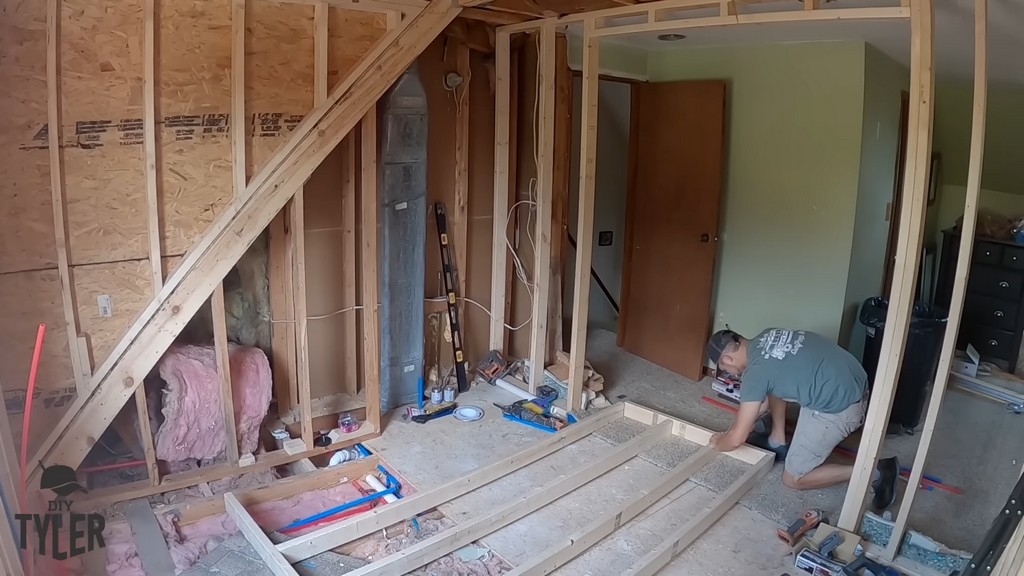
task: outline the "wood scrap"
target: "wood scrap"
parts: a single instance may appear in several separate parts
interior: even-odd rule
[[[147,574],[175,574],[175,567],[159,524],[147,498],[141,498],[128,502],[124,507],[125,513],[132,530],[140,559]]]
[[[549,373],[560,381],[568,385],[569,377],[569,359],[568,354],[559,350],[556,354],[556,362],[546,368]],[[594,392],[601,392],[604,387],[604,377],[595,371],[589,361],[585,361],[584,374],[584,386]]]

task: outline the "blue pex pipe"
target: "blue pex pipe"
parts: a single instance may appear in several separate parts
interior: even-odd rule
[[[356,500],[346,503],[309,517],[301,519],[279,529],[284,530],[296,529],[320,520],[373,501],[382,498],[387,495],[393,495],[401,500],[402,496],[400,493],[401,483],[381,465],[376,468],[383,474],[387,483],[386,490],[362,497]],[[365,446],[357,443],[354,447],[364,458],[373,454]]]

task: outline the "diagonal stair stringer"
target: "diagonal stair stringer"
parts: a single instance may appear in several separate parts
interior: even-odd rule
[[[42,445],[29,466],[29,486],[36,487],[43,467],[58,464],[77,467],[113,419],[178,335],[238,260],[318,166],[357,124],[369,109],[458,14],[461,9],[453,0],[432,0],[417,16],[390,36],[390,41],[366,56],[349,81],[342,84],[297,127],[291,137],[252,180],[243,195],[232,200],[191,250],[154,300],[142,313],[108,359],[94,374],[89,386],[90,392],[78,398]]]

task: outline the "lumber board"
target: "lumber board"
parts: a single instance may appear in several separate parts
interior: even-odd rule
[[[246,15],[246,0],[232,0],[231,27],[231,116],[235,121],[231,122],[232,172],[234,195],[241,198],[246,194],[246,174],[247,166],[246,143],[246,124],[243,120],[246,112],[245,75]]]
[[[297,576],[299,575],[277,550],[267,536],[252,518],[234,495],[230,492],[224,494],[225,509],[235,522],[241,532],[270,570],[276,576]]]
[[[563,308],[564,282],[567,254],[567,231],[571,160],[573,99],[572,94],[572,73],[568,60],[568,41],[566,35],[560,33],[555,36],[555,88],[552,171],[552,222],[550,267],[551,271],[547,334],[547,357],[554,361],[557,353],[564,351],[564,335]]]
[[[235,464],[239,462],[239,451],[233,399],[230,363],[230,353],[226,325],[226,312],[223,282],[215,288],[211,300],[211,314],[213,326],[214,344],[218,376],[220,381],[220,400],[224,422],[226,454],[228,463]]]
[[[857,531],[886,429],[901,368],[916,284],[924,226],[933,121],[934,67],[933,7],[931,0],[911,0],[911,91],[904,189],[894,268],[897,272],[893,281],[886,327],[882,342],[880,357],[859,450],[838,523],[839,528],[849,531]]]
[[[600,42],[592,36],[592,25],[588,22],[584,29],[582,91],[580,123],[580,165],[577,220],[574,293],[569,361],[569,385],[568,389],[570,410],[579,410],[582,406],[583,389],[591,283],[590,272],[592,262],[596,180],[599,70]]]
[[[705,446],[664,475],[656,484],[600,518],[573,533],[565,540],[552,546],[540,555],[533,556],[527,564],[518,566],[510,572],[508,576],[540,576],[549,574],[584,552],[662,499],[698,472],[719,454],[713,447]]]
[[[430,510],[442,504],[499,479],[547,456],[566,446],[587,436],[622,415],[621,405],[615,405],[564,429],[558,433],[515,454],[480,468],[468,475],[451,481],[432,490],[415,494],[391,505],[375,509],[368,513],[336,523],[278,545],[279,549],[290,562],[298,562],[382,529],[395,523]]]
[[[963,311],[974,242],[978,207],[980,199],[986,123],[987,91],[987,0],[974,0],[975,48],[972,126],[965,202],[961,238],[954,279],[949,311],[936,374],[908,483],[911,487],[918,486],[921,481],[942,403],[950,379],[946,375],[950,373]],[[884,548],[883,557],[891,561],[896,557],[908,524],[911,508],[916,497],[917,490],[907,490],[903,496],[888,545]]]
[[[342,308],[355,308],[359,300],[357,290],[358,274],[357,201],[358,197],[357,184],[357,139],[354,133],[341,143],[343,160],[341,200],[342,234]],[[342,314],[343,346],[343,381],[345,390],[353,394],[358,393],[360,386],[359,339],[357,324],[358,313]]]
[[[307,450],[312,448],[314,439],[311,409],[311,393],[309,371],[309,354],[306,277],[304,214],[304,190],[300,188],[291,200],[291,228],[293,276],[293,302],[295,317],[296,357],[296,384],[298,392],[298,407],[300,411],[301,436]]]
[[[455,46],[456,56],[456,68],[463,81],[456,94],[457,103],[456,107],[454,177],[454,205],[451,213],[454,236],[455,268],[457,280],[458,297],[464,298],[468,295],[466,289],[469,272],[468,268],[469,190],[470,101],[469,92],[471,78],[469,46],[463,42],[457,42]],[[460,319],[466,318],[464,312],[465,304],[461,299],[458,303],[458,315]]]
[[[76,500],[76,510],[97,510],[115,503],[135,498],[157,494],[210,482],[244,473],[254,473],[268,470],[303,459],[331,452],[377,437],[380,431],[365,425],[354,433],[342,436],[332,445],[291,454],[282,449],[254,456],[255,463],[246,465],[244,470],[240,470],[238,465],[226,463],[163,476],[158,486],[151,486],[148,480],[90,491],[88,499]]]
[[[369,107],[360,124],[361,166],[361,223],[362,255],[361,265],[362,286],[363,354],[364,394],[368,421],[373,428],[380,429],[380,391],[381,383],[380,360],[380,323],[378,223],[379,197],[378,141],[377,137],[378,123],[376,103]]]
[[[268,269],[269,295],[271,311],[271,346],[273,377],[275,394],[278,404],[278,413],[282,416],[298,407],[296,379],[295,325],[294,321],[292,243],[290,236],[290,221],[291,202],[272,220],[268,230]]]
[[[143,141],[145,161],[147,216],[149,243],[149,258],[154,294],[162,287],[161,248],[161,230],[159,214],[158,168],[156,158],[156,99],[155,95],[156,81],[156,0],[144,0],[144,9],[143,114]]]
[[[345,481],[364,477],[382,463],[377,454],[366,458],[347,462],[341,465],[307,472],[275,480],[265,485],[250,489],[233,491],[236,498],[245,506],[253,506],[262,503],[290,498],[301,494],[333,487]],[[176,524],[183,526],[194,523],[204,518],[225,513],[223,497],[218,494],[199,499],[155,508],[154,512],[160,515],[172,515],[178,519]],[[295,461],[300,462],[307,459]]]
[[[139,423],[139,433],[141,438],[146,464],[146,468],[149,482],[151,486],[158,486],[161,480],[156,453],[152,428],[149,415],[149,409],[148,400],[146,394],[145,386],[140,386],[136,391],[135,397],[136,411]]]
[[[24,572],[21,563],[21,553],[10,524],[6,519],[8,515],[12,518],[20,512],[19,494],[20,476],[19,467],[8,415],[6,410],[0,410],[0,492],[3,496],[6,506],[0,505],[0,513],[5,516],[0,521],[0,567],[4,574],[12,576],[23,576]]]
[[[126,517],[131,527],[139,556],[144,570],[146,574],[175,574],[175,567],[162,532],[153,511],[150,506],[148,499],[141,498],[127,502],[123,508]]]
[[[414,545],[349,573],[352,576],[378,576],[408,573],[440,557],[504,527],[579,488],[623,464],[663,439],[670,433],[671,425],[665,422],[650,429],[625,443],[618,446],[605,456],[571,473],[540,486],[503,506],[437,534]]]
[[[504,279],[508,278],[507,230],[510,186],[510,100],[511,94],[510,71],[510,35],[499,31],[496,35],[495,76],[495,137],[494,192],[492,223],[493,228],[492,245],[492,270],[489,345],[490,349],[505,351],[505,318],[507,285]]]
[[[0,525],[0,568],[6,576],[24,576],[24,571],[20,560],[21,553],[10,523],[4,518]],[[4,492],[5,499],[8,503],[15,499],[15,494]],[[6,516],[7,512],[0,504],[0,511]],[[11,511],[12,518],[15,512]]]
[[[33,459],[32,484],[38,482],[41,466],[59,463],[77,465],[137,386],[234,264],[318,165],[394,81],[457,14],[459,8],[446,0],[434,0],[418,16],[398,31],[390,42],[361,63],[351,81],[343,81],[325,102],[310,113],[261,173],[262,177],[249,184],[253,193],[232,201],[185,257],[157,297],[133,325],[111,356],[94,374],[90,392],[78,398]]]
[[[623,410],[624,417],[649,425],[654,425],[666,421],[673,421],[673,434],[700,445],[708,445],[714,432],[708,429],[686,421],[663,414],[632,402],[625,402]],[[747,445],[744,445],[732,451],[723,454],[749,464],[757,464],[763,457],[769,453],[764,450]]]
[[[325,0],[316,3],[314,7],[314,102],[318,104],[327,99],[329,91],[329,80],[328,76],[329,62],[329,6]]]
[[[665,566],[678,554],[684,550],[712,526],[742,498],[771,468],[774,461],[773,457],[766,455],[759,462],[754,464],[726,489],[709,503],[704,510],[666,538],[664,542],[637,562],[635,566],[626,573],[627,576],[653,576]]]
[[[541,29],[538,63],[539,73],[539,117],[538,124],[539,138],[536,210],[536,220],[533,280],[534,288],[530,346],[530,367],[529,390],[533,394],[544,381],[544,369],[547,364],[547,332],[549,297],[551,290],[551,248],[554,150],[555,64],[555,30],[552,24]]]
[[[46,66],[48,146],[52,213],[58,271],[61,289],[61,297],[71,362],[76,386],[79,396],[89,392],[88,371],[82,362],[83,355],[79,348],[77,319],[72,291],[68,242],[69,231],[66,212],[63,153],[61,149],[62,127],[62,110],[60,41],[61,31],[61,0],[48,0],[46,16],[47,42]]]
[[[737,14],[727,8],[724,16],[721,10],[714,14],[700,18],[685,18],[686,11],[721,6],[719,0],[657,0],[657,1],[531,20],[525,22],[498,27],[496,32],[512,34],[539,30],[548,25],[561,25],[581,23],[587,21],[595,23],[595,35],[600,37],[652,32],[665,32],[689,28],[779,22],[797,22],[835,20],[864,20],[907,19],[911,15],[905,6],[893,7],[848,8],[817,10],[805,10],[800,5],[786,6],[782,9],[763,13]],[[615,20],[625,17],[643,17],[644,23],[615,24]],[[785,0],[759,0],[759,4],[772,3],[781,6]]]

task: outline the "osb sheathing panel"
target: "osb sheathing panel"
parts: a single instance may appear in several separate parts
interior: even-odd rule
[[[330,8],[328,14],[328,34],[329,38],[328,61],[328,85],[331,89],[339,82],[348,76],[359,62],[362,55],[368,52],[386,33],[386,19],[383,14]]]
[[[87,339],[91,367],[96,367],[104,362],[139,314],[149,303],[153,296],[149,259],[75,266],[71,270],[75,289],[80,335]],[[165,277],[180,261],[180,256],[162,259],[162,267]],[[108,295],[110,302],[110,316],[101,315],[99,298]]]
[[[61,72],[65,189],[71,263],[82,264],[146,257],[148,251],[144,167],[142,140],[143,17],[141,0],[63,0],[62,5],[61,36]]]
[[[182,254],[190,248],[232,197],[230,124],[231,84],[231,0],[158,0],[159,26],[157,61],[157,129],[162,245],[164,254]]]
[[[29,445],[33,450],[52,429],[53,422],[60,418],[74,396],[74,380],[63,316],[59,278],[55,270],[0,274],[0,308],[3,312],[3,320],[0,325],[0,386],[3,390],[6,407],[12,418],[12,427],[16,427],[15,435],[20,438],[21,421],[19,415],[24,409],[25,393],[38,327],[41,323],[47,326],[36,385],[37,390]]]
[[[45,125],[47,120],[46,53],[46,3],[37,1],[0,0],[0,75],[6,88],[0,91],[0,143],[0,214],[4,220],[0,230],[0,272],[48,268],[56,266]]]
[[[245,81],[246,113],[250,121],[247,128],[247,171],[249,178],[260,169],[313,106],[314,88],[314,66],[313,5],[280,4],[259,0],[247,2],[246,10],[247,30],[246,38]]]
[[[355,294],[347,293],[344,280],[346,267],[358,268],[358,262],[346,262],[343,249],[342,185],[344,174],[344,146],[338,146],[313,174],[304,189],[304,205],[307,315],[312,316],[324,316],[345,308],[355,301]],[[356,374],[358,370],[346,365],[346,350],[357,350],[362,346],[355,327],[358,312],[354,310],[308,321],[309,370],[311,395],[315,398],[342,392],[356,393],[358,389]]]

